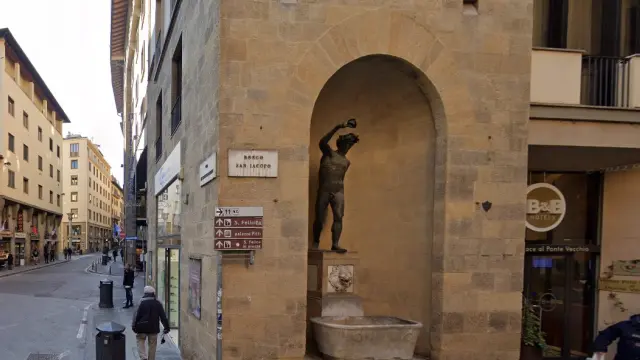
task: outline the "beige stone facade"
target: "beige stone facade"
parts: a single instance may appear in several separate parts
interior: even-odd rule
[[[216,255],[213,249],[214,206],[263,206],[265,214],[264,249],[257,251],[252,267],[226,256],[223,261],[223,297],[222,349],[225,358],[303,358],[306,346],[307,253],[319,155],[317,139],[337,123],[352,117],[358,118],[361,141],[349,154],[353,164],[347,176],[344,246],[359,254],[358,287],[367,315],[394,315],[425,323],[416,351],[436,359],[516,359],[519,355],[523,256],[524,192],[526,187],[532,9],[532,1],[482,1],[478,10],[459,1],[371,1],[367,2],[223,1],[219,3],[183,1],[175,11],[167,1],[154,18],[160,46],[151,55],[151,81],[148,88],[147,135],[150,155],[160,140],[157,159],[149,156],[148,197],[158,192],[153,180],[177,143],[181,148],[182,231],[171,243],[181,246],[181,274],[188,274],[189,257],[202,259],[202,317],[198,320],[188,310],[188,276],[181,276],[180,347],[186,359],[210,359],[216,348]],[[274,149],[279,151],[279,171],[276,179],[228,178],[227,155],[228,149]],[[181,122],[171,124],[176,110],[174,56],[178,45],[182,45]],[[218,154],[218,179],[200,188],[198,166],[214,151]],[[149,205],[149,250],[156,248],[156,205]],[[484,200],[493,203],[490,213],[480,209]],[[152,265],[152,281],[159,279]]]
[[[112,238],[112,206],[111,202],[112,194],[111,167],[104,157],[98,146],[88,138],[78,135],[69,134],[64,140],[63,155],[65,170],[65,175],[63,182],[65,192],[63,229],[65,234],[69,234],[69,223],[68,214],[74,214],[71,223],[71,245],[74,250],[78,249],[94,251],[103,247],[105,240]]]
[[[62,249],[62,239],[59,235],[60,225],[62,218],[62,205],[63,187],[61,182],[63,171],[61,151],[63,123],[69,123],[69,119],[41,77],[11,33],[9,29],[0,29],[0,228],[0,251],[13,253],[16,265],[31,263],[31,252],[37,248],[41,258],[45,247],[50,248],[60,255]]]

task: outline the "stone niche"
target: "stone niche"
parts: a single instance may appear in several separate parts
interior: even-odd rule
[[[434,118],[429,102],[406,63],[393,57],[375,55],[358,59],[342,67],[325,84],[314,106],[310,130],[309,167],[309,239],[312,239],[312,221],[314,217],[319,165],[322,154],[317,145],[320,139],[337,124],[352,118],[357,118],[357,129],[343,129],[329,142],[333,149],[338,135],[354,131],[361,139],[347,154],[351,164],[345,178],[345,210],[340,245],[348,250],[347,254],[325,255],[325,262],[345,258],[334,265],[349,265],[352,258],[357,257],[359,264],[353,267],[354,279],[352,292],[360,297],[366,316],[393,316],[417,321],[430,329],[431,297],[431,252],[434,229],[433,225],[436,137]],[[322,287],[326,293],[332,293],[327,283],[328,267],[315,267],[314,257],[319,256],[313,253],[309,255],[309,289]],[[332,212],[329,208],[320,243],[322,249],[331,245]],[[422,331],[418,343],[418,353],[430,353],[429,331]],[[319,313],[320,300],[309,299],[308,310]]]

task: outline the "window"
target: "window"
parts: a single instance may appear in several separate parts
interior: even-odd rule
[[[60,182],[61,177],[61,173],[60,170],[57,170],[57,182]]]
[[[56,196],[56,203],[58,207],[61,206],[61,197],[58,193]]]
[[[42,185],[38,185],[38,198],[42,200],[43,198],[43,187]]]
[[[92,199],[93,197],[90,193],[88,196],[88,203],[90,204],[92,203]]]
[[[71,169],[78,169],[78,160],[71,160]]]
[[[61,153],[59,144],[57,147],[57,158],[60,158],[60,153]]]
[[[8,170],[8,187],[15,189],[15,172],[11,171],[13,170]]]
[[[156,140],[155,144],[156,156],[156,163],[162,155],[162,93],[159,94],[156,104]]]
[[[23,192],[26,194],[30,193],[29,192],[29,179],[25,178],[23,178]]]
[[[38,156],[38,168],[41,172],[43,169],[43,158],[40,156]]]
[[[53,191],[50,191],[49,194],[49,200],[50,204],[53,204]]]
[[[51,137],[49,140],[49,145],[50,151],[53,151],[53,140]]]
[[[88,210],[88,218],[91,219],[92,217],[92,211],[90,210]]]
[[[15,104],[14,100],[10,97],[8,97],[8,111],[11,116],[15,116]]]
[[[76,192],[72,192],[70,195],[70,201],[73,202],[77,202],[78,200],[78,193]]]
[[[181,121],[181,101],[182,79],[182,39],[179,39],[172,61],[172,100],[171,123],[171,134],[173,135],[177,129]]]
[[[75,157],[79,156],[79,143],[74,143],[70,144],[70,156]]]
[[[28,146],[23,144],[23,158],[25,161],[29,161],[29,148]]]
[[[71,185],[78,185],[78,176],[76,175],[72,175],[71,178]]]
[[[13,136],[10,132],[8,135],[8,147],[9,151],[16,153],[15,152],[15,141],[14,134]]]
[[[23,110],[23,125],[27,130],[29,127],[29,115],[25,112]]]
[[[38,127],[38,139],[41,143],[43,140],[43,131],[41,127]]]
[[[54,172],[53,165],[50,164],[49,167],[49,173],[51,178],[53,178],[54,174],[53,176]]]

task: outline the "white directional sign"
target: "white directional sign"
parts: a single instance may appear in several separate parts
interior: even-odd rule
[[[263,217],[263,207],[216,207],[215,212],[215,217]]]

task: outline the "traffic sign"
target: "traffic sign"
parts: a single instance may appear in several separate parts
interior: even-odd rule
[[[215,217],[263,217],[263,207],[216,207],[215,212]]]
[[[214,249],[219,251],[242,250],[254,250],[262,248],[263,228],[263,207],[217,207],[214,222]]]

